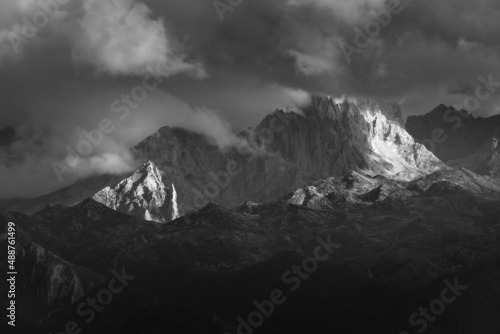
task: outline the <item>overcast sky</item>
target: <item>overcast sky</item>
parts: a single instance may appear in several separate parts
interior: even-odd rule
[[[439,104],[463,103],[466,97],[475,94],[479,76],[500,82],[500,0],[417,0],[388,3],[383,0],[242,0],[237,6],[227,5],[228,0],[61,0],[0,0],[0,129],[9,126],[17,128],[17,140],[0,149],[0,197],[33,196],[43,194],[71,183],[78,177],[106,172],[122,172],[136,167],[127,148],[165,125],[181,126],[205,133],[221,146],[230,141],[231,131],[254,125],[275,108],[299,108],[313,94],[360,96],[399,101],[405,115],[427,113]],[[111,120],[113,129],[79,166],[75,174],[65,174],[62,183],[54,173],[52,163],[67,157],[66,144],[75,147],[81,140],[81,129],[93,130],[105,119]],[[494,93],[480,104],[475,116],[486,116],[500,113],[500,97]],[[134,93],[147,92],[144,100],[124,102],[122,94],[130,95],[136,86],[145,86]],[[368,28],[373,36],[366,42],[356,31],[366,32]],[[377,27],[375,17],[381,22]]]

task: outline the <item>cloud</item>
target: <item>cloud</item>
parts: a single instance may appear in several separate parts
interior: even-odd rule
[[[65,158],[62,143],[73,143],[72,129],[78,126],[91,130],[104,118],[111,118],[118,127],[111,136],[116,145],[132,146],[162,126],[181,126],[204,134],[222,148],[233,141],[234,132],[253,126],[276,108],[299,110],[311,92],[334,96],[358,96],[401,101],[404,114],[420,114],[430,111],[440,104],[462,103],[478,84],[478,77],[492,75],[495,82],[500,81],[500,46],[498,40],[500,25],[500,2],[496,0],[412,0],[400,14],[392,16],[391,23],[359,54],[354,54],[352,64],[347,63],[339,47],[343,40],[353,45],[356,27],[363,29],[373,18],[370,11],[380,11],[386,2],[381,0],[260,0],[244,1],[220,21],[210,1],[198,0],[141,1],[93,0],[71,1],[26,45],[25,52],[10,59],[4,56],[13,52],[5,31],[21,32],[23,15],[29,18],[39,9],[38,0],[29,0],[24,8],[18,0],[0,0],[0,60],[0,103],[5,111],[0,114],[0,126],[25,123],[34,128],[49,127],[55,136],[53,148],[37,151],[33,147],[31,157],[10,161],[18,170],[38,175],[40,183],[32,181],[36,190],[53,188],[46,180],[58,181],[42,161]],[[110,110],[110,103],[141,83],[146,66],[160,68],[166,80],[122,122]],[[104,144],[102,150],[94,153],[96,163],[84,164],[85,170],[96,172],[121,166],[128,159],[107,155],[119,152],[119,148]],[[500,112],[500,95],[498,91],[482,103],[478,115],[490,115]],[[21,166],[23,162],[33,161],[33,166]],[[211,75],[203,80],[192,80],[207,74]],[[21,174],[9,174],[22,179]]]
[[[307,92],[301,89],[294,89],[273,84],[266,87],[271,91],[274,98],[269,100],[268,103],[274,103],[274,109],[283,109],[288,110],[295,111],[300,113],[302,108],[308,106],[311,101],[311,95]],[[271,93],[269,97],[271,98]]]
[[[286,53],[295,58],[296,62],[297,70],[302,73],[306,75],[310,75],[325,74],[334,71],[335,67],[332,59],[323,59],[323,58],[308,54],[299,52],[294,50],[290,50]]]
[[[237,137],[229,122],[225,120],[221,112],[217,112],[204,108],[190,109],[186,104],[186,108],[181,110],[179,114],[180,118],[175,121],[171,119],[165,121],[169,124],[182,127],[204,135],[222,150],[232,146],[237,146],[242,144],[242,139]],[[262,108],[261,112],[270,113],[277,109],[282,109],[294,112],[301,113],[301,108],[309,104],[310,100],[310,95],[306,91],[284,87],[274,84],[265,86],[266,93],[261,93],[259,96],[264,100],[260,102],[268,105]],[[179,107],[174,110],[178,111]]]
[[[206,73],[202,65],[196,62],[186,61],[186,55],[182,53],[181,48],[167,32],[164,23],[161,19],[151,19],[152,12],[144,3],[131,0],[84,0],[84,15],[80,22],[82,31],[82,39],[77,48],[77,54],[85,56],[85,61],[94,66],[100,71],[114,75],[141,75],[146,73],[146,67],[161,68],[161,74],[166,77],[181,73],[185,73],[198,78],[206,78]]]
[[[130,146],[134,145],[164,126],[184,128],[203,135],[212,143],[223,149],[234,144],[236,139],[230,124],[223,117],[220,112],[204,107],[194,107],[174,96],[166,92],[159,91],[150,97],[147,102],[140,106],[140,110],[136,110],[134,114],[130,115],[126,122],[118,125],[116,132],[116,136],[117,140],[122,140]],[[113,152],[114,148],[108,148],[108,151]]]
[[[85,139],[75,128],[69,137],[64,137],[47,127],[40,127],[34,128],[27,125],[16,127],[16,138],[7,145],[0,148],[0,181],[2,185],[0,192],[0,197],[30,197],[42,195],[72,183],[82,177],[105,174],[120,175],[134,170],[138,167],[129,149],[125,146],[116,142],[113,137],[105,137],[100,145],[92,147],[92,153],[87,156],[76,156],[68,153],[67,147],[76,148],[79,142]],[[59,175],[62,176],[60,182],[53,163],[65,164],[67,170]]]
[[[68,166],[72,168],[71,173],[75,173],[79,177],[85,177],[99,175],[122,175],[136,170],[139,166],[128,149],[123,148],[122,152],[104,153],[85,158],[78,158],[71,160],[68,158],[69,163]]]
[[[0,3],[0,28],[7,28],[11,27],[14,23],[20,23],[22,15],[29,15],[33,13],[33,11],[37,9],[38,5],[38,0],[2,0]]]

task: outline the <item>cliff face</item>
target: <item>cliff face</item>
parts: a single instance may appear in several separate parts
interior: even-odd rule
[[[488,118],[475,118],[463,110],[459,111],[451,107],[441,105],[429,113],[421,116],[408,116],[406,127],[409,133],[419,141],[425,144],[444,162],[451,167],[460,168],[466,168],[482,175],[488,175],[500,178],[499,169],[499,152],[498,141],[500,137],[500,116],[495,116]]]
[[[342,102],[333,100],[329,98],[314,98],[311,106],[304,111],[306,118],[297,117],[290,126],[284,130],[284,137],[277,139],[275,145],[270,145],[290,162],[299,164],[302,174],[306,174],[310,169],[315,174],[313,178],[343,175],[351,170],[356,170],[366,174],[381,175],[402,180],[408,180],[420,175],[434,171],[441,166],[440,161],[412,138],[406,131],[402,122],[401,110],[398,105],[391,103],[368,101],[349,99]]]

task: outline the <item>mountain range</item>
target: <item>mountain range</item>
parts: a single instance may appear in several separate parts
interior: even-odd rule
[[[14,333],[62,332],[69,321],[75,321],[84,333],[320,333],[326,330],[341,333],[499,333],[500,327],[500,180],[498,170],[500,120],[475,118],[463,112],[440,106],[427,115],[410,117],[405,125],[398,104],[349,98],[341,101],[317,96],[301,112],[287,113],[279,109],[267,117],[255,128],[240,132],[231,146],[220,148],[202,135],[184,129],[164,127],[131,149],[140,167],[131,174],[92,176],[51,194],[32,199],[11,200],[0,203],[0,231],[6,231],[8,222],[16,222],[17,244],[19,320]],[[113,273],[125,270],[134,280],[89,323],[79,317],[78,306],[105,288]],[[427,318],[417,312],[442,297],[450,284],[465,287],[443,311],[433,313],[436,317]],[[278,289],[287,299],[257,326],[252,326],[251,314]],[[327,259],[308,269],[306,263],[321,247]],[[0,247],[7,248],[7,234],[0,234]]]
[[[263,202],[270,201],[298,188],[306,186],[316,180],[334,176],[341,176],[352,170],[375,176],[379,175],[398,180],[410,180],[442,168],[444,164],[410,135],[405,129],[400,108],[396,104],[353,99],[339,101],[326,97],[315,97],[303,113],[286,113],[280,110],[268,116],[254,129],[241,132],[233,146],[221,149],[201,135],[184,129],[164,127],[131,149],[135,158],[143,163],[142,167],[131,175],[111,176],[106,175],[82,180],[71,186],[39,198],[24,200],[11,200],[6,206],[11,210],[32,214],[47,205],[60,204],[71,206],[89,197],[119,211],[133,214],[140,218],[163,222],[169,221],[176,215],[182,215],[212,202],[231,208],[245,201]],[[174,188],[178,213],[173,212]],[[141,203],[132,203],[134,198]]]

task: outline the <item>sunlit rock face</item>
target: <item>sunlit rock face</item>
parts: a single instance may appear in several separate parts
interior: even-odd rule
[[[151,162],[147,162],[138,170],[133,174],[112,187],[109,186],[101,190],[94,195],[93,199],[115,210],[133,215],[139,218],[160,223],[172,220],[176,215],[172,207],[173,189],[167,188],[163,182],[160,172],[156,166]]]
[[[254,129],[241,132],[234,146],[221,150],[200,135],[181,129],[162,128],[133,149],[138,160],[152,160],[163,173],[164,184],[175,184],[180,214],[184,214],[192,209],[201,207],[209,202],[214,202],[231,207],[248,200],[258,202],[269,201],[318,179],[342,175],[352,170],[369,175],[380,175],[399,180],[409,180],[440,169],[444,165],[421,144],[417,143],[405,129],[399,105],[392,103],[348,99],[341,101],[325,97],[315,97],[309,106],[300,113],[286,113],[279,110],[268,116]]]
[[[482,175],[487,175],[500,178],[500,161],[499,156],[500,148],[498,142],[500,138],[500,115],[487,118],[475,117],[463,110],[458,110],[441,104],[431,112],[421,116],[408,116],[406,127],[409,133],[426,145],[444,162],[448,165],[455,168],[466,168]]]
[[[400,107],[396,104],[383,102],[349,99],[342,101],[325,98],[313,98],[312,105],[304,110],[305,118],[297,118],[289,129],[285,129],[285,137],[278,142],[276,148],[281,154],[286,156],[288,152],[293,152],[286,157],[292,162],[306,163],[303,169],[304,173],[311,170],[322,177],[343,175],[351,170],[355,170],[368,174],[374,175],[378,174],[396,179],[407,180],[434,171],[442,166],[440,161],[424,147],[414,141],[404,128]],[[310,157],[305,154],[312,153]]]

